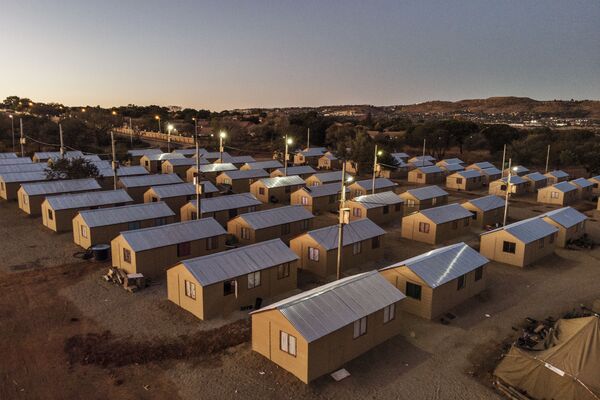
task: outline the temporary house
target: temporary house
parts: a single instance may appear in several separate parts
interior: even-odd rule
[[[174,153],[178,153],[183,155],[186,157],[191,158],[195,156],[197,152],[195,148],[185,148],[183,149],[176,149],[171,152]],[[198,152],[201,156],[207,152],[208,151],[204,148],[200,148],[199,147]]]
[[[467,164],[465,162],[458,158],[450,158],[448,159],[444,159],[436,163],[436,165],[441,167],[445,167],[449,165],[462,165],[463,167]]]
[[[0,157],[0,166],[11,165],[16,165],[31,164],[33,163],[30,157],[18,157],[14,156],[16,157],[5,158],[7,157],[3,158]],[[15,154],[13,153],[0,153],[1,154]]]
[[[533,172],[523,176],[523,180],[524,179],[529,182],[528,185],[528,191],[535,193],[540,189],[547,186],[548,182],[548,178],[544,175],[538,172]]]
[[[265,161],[258,161],[244,164],[240,169],[241,170],[263,169],[269,173],[271,173],[275,170],[284,166],[277,160],[267,160]]]
[[[229,161],[233,157],[226,152],[222,152],[215,151],[217,152],[204,152],[202,153],[201,158],[208,161],[209,162],[216,162],[223,163],[221,162],[229,163],[228,159]]]
[[[473,169],[469,170],[459,171],[454,173],[450,175],[446,178],[446,186],[448,189],[459,190],[465,190],[469,191],[481,188],[483,184],[483,177],[482,173],[478,170]]]
[[[515,166],[514,166],[509,169],[509,168],[504,169],[504,175],[515,174],[513,175],[523,176],[531,172],[530,171],[529,169],[523,166],[519,165]]]
[[[576,186],[568,182],[563,181],[541,189],[538,191],[537,200],[540,203],[564,206],[575,203],[578,198],[578,191]]]
[[[183,261],[167,270],[167,289],[168,299],[200,319],[205,320],[223,316],[237,310],[247,310],[260,307],[263,300],[297,289],[297,264],[298,256],[294,253],[279,239],[272,240]]]
[[[164,203],[151,203],[147,204],[142,204],[130,205],[119,207],[80,211],[76,217],[72,220],[74,243],[86,249],[96,244],[109,244],[111,240],[118,236],[120,232],[170,224],[175,222],[175,213]]]
[[[496,226],[502,223],[504,214],[505,200],[495,195],[490,195],[473,199],[472,199],[462,204],[462,206],[473,214],[471,222],[479,227],[485,227]]]
[[[425,156],[416,156],[408,160],[409,163],[417,163],[425,161],[429,162],[432,166],[436,161],[436,160],[433,156],[427,155],[423,155]]]
[[[302,206],[287,206],[241,214],[227,222],[227,231],[232,235],[236,237],[241,244],[250,244],[278,238],[287,243],[293,237],[305,232],[311,228],[314,216]]]
[[[494,167],[491,168],[481,169],[483,181],[483,185],[485,186],[489,185],[489,183],[499,179],[502,177],[502,171]]]
[[[597,400],[600,396],[600,386],[598,376],[600,369],[600,318],[597,315],[570,319],[561,319],[556,323],[548,336],[540,343],[544,345],[533,349],[521,348],[516,342],[500,362],[494,372],[497,385],[512,387],[513,392],[520,393],[527,393],[527,399]]]
[[[237,167],[230,163],[215,163],[209,164],[200,165],[201,179],[206,179],[216,184],[216,179],[219,174],[223,172],[229,171],[233,171],[237,170]],[[195,165],[187,169],[186,176],[186,182],[193,182],[197,171]]]
[[[444,190],[437,186],[433,185],[414,189],[410,189],[405,192],[400,194],[399,197],[404,200],[404,214],[409,214],[413,212],[441,205],[448,204],[448,193]]]
[[[148,148],[146,149],[133,149],[128,151],[127,153],[128,157],[131,161],[131,165],[140,165],[140,159],[145,155],[154,155],[161,154],[163,153],[161,149],[157,148]]]
[[[372,164],[364,161],[360,162],[359,162],[352,160],[348,160],[343,164],[345,164],[345,168],[346,172],[347,173],[355,175],[360,175],[360,173],[364,173],[364,171],[367,171],[372,172]]]
[[[380,163],[377,164],[377,177],[391,178],[396,179],[406,179],[411,168],[407,163],[400,159],[396,159],[396,165],[388,165]]]
[[[346,363],[400,333],[402,326],[402,322],[398,310],[405,296],[375,271],[371,271],[338,280],[291,297],[263,308],[252,313],[252,349],[294,375],[305,384],[321,376],[341,368]]]
[[[330,172],[316,173],[306,179],[306,186],[316,186],[331,183],[338,182],[341,186],[342,176],[342,171],[334,171]],[[346,176],[351,176],[347,174]]]
[[[250,185],[262,178],[266,178],[270,175],[265,170],[259,169],[257,170],[246,170],[242,171],[238,170],[227,171],[222,173],[217,176],[216,181],[217,185],[222,185],[229,188],[234,193],[246,193],[250,191]]]
[[[305,149],[298,152],[294,155],[294,161],[293,159],[295,165],[302,165],[306,164],[317,168],[319,159],[328,150],[324,147],[311,147]]]
[[[241,214],[257,211],[263,204],[250,193],[244,193],[240,194],[235,194],[213,198],[201,199],[201,206],[202,212],[200,217],[211,217],[218,221],[222,226],[226,227],[229,220]],[[181,221],[193,220],[197,218],[197,204],[196,200],[192,200],[181,208]]]
[[[284,168],[279,168],[270,173],[270,177],[279,177],[296,175],[302,177],[300,178],[305,179],[312,175],[316,172],[314,168],[308,165],[300,165],[298,166],[288,166],[287,171],[287,176]]]
[[[140,273],[153,279],[163,278],[167,268],[183,260],[210,254],[225,250],[226,231],[212,217],[203,219],[187,221],[154,227],[123,232],[111,241],[112,262],[114,266],[118,267],[131,274]]]
[[[300,268],[322,277],[328,277],[337,273],[338,224],[307,232],[295,238],[290,241],[290,247],[300,258]],[[382,239],[386,232],[372,221],[367,218],[353,221],[343,225],[343,239],[341,272],[347,271],[353,268],[364,265],[381,258],[383,254],[382,245]]]
[[[18,158],[16,154],[15,153],[7,152],[4,152],[0,153],[0,159],[16,159]]]
[[[17,200],[17,193],[22,184],[26,183],[35,182],[46,181],[47,177],[44,171],[32,171],[30,172],[26,172],[4,173],[0,174],[0,197],[6,200]]]
[[[31,216],[39,216],[42,210],[41,206],[46,197],[50,195],[85,192],[100,190],[101,188],[95,179],[89,178],[87,179],[58,180],[43,182],[24,183],[18,191],[18,201],[20,209]]]
[[[570,177],[569,174],[561,170],[555,170],[549,172],[545,174],[548,178],[548,184],[552,185],[553,184],[561,182],[568,181]]]
[[[339,195],[341,192],[341,183],[337,182],[316,186],[308,186],[300,188],[291,194],[291,199],[290,203],[293,205],[301,205],[313,214],[319,214],[325,212],[333,212],[339,208]],[[347,188],[346,190],[347,194],[349,191]]]
[[[512,195],[521,195],[526,194],[529,190],[529,183],[530,182],[518,175],[513,175],[509,177],[506,176],[493,182],[489,183],[488,193],[505,197],[507,188]]]
[[[418,167],[408,172],[408,182],[418,184],[430,184],[443,183],[445,175],[443,170],[439,166],[432,165],[433,166]]]
[[[486,265],[490,261],[463,242],[433,250],[418,256],[394,264],[380,270],[380,274],[408,297],[401,304],[402,309],[415,315],[428,319],[438,318],[462,303],[485,290],[487,274],[485,273]]]
[[[529,219],[517,222],[491,231],[485,232],[480,235],[480,253],[488,259],[520,267],[524,267],[535,262],[540,259],[553,253],[556,245],[557,228],[538,217],[534,217]]]
[[[42,204],[42,219],[43,225],[56,232],[61,232],[70,231],[73,226],[72,220],[76,216],[78,212],[83,210],[121,206],[133,203],[132,199],[123,189],[118,190],[85,192],[79,193],[58,195],[46,197]]]
[[[390,154],[396,161],[397,162],[401,161],[407,163],[410,157],[410,155],[404,152],[396,152]]]
[[[0,164],[0,175],[5,174],[27,172],[40,172],[44,171],[47,167],[47,165],[40,163],[33,163],[29,163],[15,164]]]
[[[196,158],[188,158],[184,156],[183,158],[168,159],[163,162],[161,166],[161,172],[164,174],[176,174],[183,180],[187,180],[187,171],[192,167],[196,166]],[[201,160],[202,163],[208,164],[205,160]]]
[[[114,187],[114,172],[112,168],[108,167],[108,168],[99,169],[99,175],[97,179],[102,188],[106,190],[113,189]],[[128,176],[140,176],[149,174],[147,170],[143,167],[138,165],[136,166],[120,166],[117,170],[117,179]]]
[[[449,175],[456,172],[465,170],[465,167],[461,164],[442,164],[437,167],[441,168],[445,175]]]
[[[224,153],[222,160],[218,159],[213,162],[218,163],[227,163],[232,164],[238,168],[239,168],[245,164],[249,163],[253,163],[257,161],[253,157],[249,156],[232,156],[228,154]]]
[[[162,165],[165,161],[175,159],[183,159],[187,158],[182,154],[176,153],[162,153],[160,154],[147,154],[143,155],[140,159],[140,165],[147,169],[150,173],[154,174],[162,172]]]
[[[480,170],[480,171],[484,169],[496,168],[492,163],[485,161],[483,162],[479,162],[471,164],[466,167],[467,170],[471,170],[473,169]]]
[[[146,203],[162,201],[166,203],[176,214],[179,218],[181,208],[188,202],[196,197],[196,186],[192,183],[176,183],[178,184],[153,186],[144,193],[144,202]],[[209,198],[218,193],[218,189],[209,181],[202,181],[201,183],[203,186],[201,197]]]
[[[454,239],[468,232],[472,215],[470,211],[457,204],[454,203],[437,207],[425,209],[406,216],[402,220],[402,229],[401,233],[402,237],[410,240],[414,240],[430,244],[436,244]]]
[[[134,200],[136,203],[140,203],[144,201],[144,193],[152,187],[154,186],[175,184],[184,182],[176,175],[174,174],[152,174],[150,175],[140,176],[120,177],[116,187],[125,189]]]
[[[598,175],[587,179],[593,184],[592,189],[592,193],[595,197],[596,196],[600,195],[600,175]]]
[[[305,181],[298,176],[287,176],[285,177],[264,178],[255,182],[250,185],[250,192],[258,199],[264,203],[289,203],[291,193],[292,193],[305,185]]]
[[[356,197],[364,195],[373,193],[373,179],[367,179],[365,180],[356,181],[349,185],[348,187],[351,193],[351,197]],[[378,193],[386,191],[392,191],[396,188],[397,184],[390,180],[386,178],[376,178],[374,188],[375,188],[374,192]]]
[[[588,180],[584,178],[578,178],[570,181],[569,183],[573,185],[577,188],[578,198],[582,200],[591,200],[593,195],[592,191],[593,189],[593,183]]]
[[[377,193],[359,196],[346,203],[346,206],[351,209],[350,215],[350,219],[353,220],[364,218],[368,218],[375,223],[380,225],[392,222],[400,222],[403,215],[403,206],[404,200],[400,198],[397,194],[391,191]]]
[[[318,159],[318,168],[320,169],[333,170],[341,168],[341,160],[334,155],[334,154],[330,152],[326,152],[325,154]]]
[[[554,226],[558,229],[556,245],[560,247],[566,247],[571,241],[579,239],[584,235],[586,230],[585,224],[588,217],[584,214],[571,207],[566,207],[548,212],[540,216],[544,221]]]
[[[409,168],[411,170],[415,168],[426,167],[433,166],[434,164],[434,162],[422,159],[422,160],[416,159],[418,160],[410,161],[407,163]]]
[[[51,160],[61,158],[61,151],[56,151],[54,152],[35,152],[32,158],[32,162],[37,162],[46,163]],[[69,159],[76,158],[83,158],[84,154],[80,151],[67,151],[64,153],[64,157]]]

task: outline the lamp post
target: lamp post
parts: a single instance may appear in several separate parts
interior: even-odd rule
[[[342,167],[342,171],[341,192],[339,213],[338,232],[338,246],[337,251],[336,274],[336,280],[341,279],[342,249],[343,245],[343,231],[344,225],[348,224],[349,216],[349,209],[345,208],[346,194],[346,183],[350,183],[353,179],[351,176],[346,177],[345,159],[343,160]]]
[[[13,154],[15,151],[15,139],[14,122],[14,116],[11,114],[9,117],[11,121],[12,139],[12,148]]]
[[[222,157],[223,155],[224,147],[223,143],[225,138],[226,138],[226,134],[225,131],[220,131],[219,136],[220,143],[219,146],[220,157],[219,158],[219,163],[222,163],[223,161]]]
[[[21,157],[24,157],[24,150],[25,140],[23,128],[23,122],[21,117],[20,119],[20,143],[21,153]]]
[[[160,134],[161,130],[161,119],[159,115],[156,115],[155,118],[158,122],[158,131]]]
[[[168,152],[171,152],[171,132],[172,132],[174,128],[172,124],[168,124],[167,129],[168,134],[167,136],[168,148]]]
[[[288,155],[288,148],[293,142],[293,140],[286,135],[285,138],[285,146],[284,165],[284,176],[287,176]]]
[[[196,133],[195,137],[196,147],[195,145],[196,159],[196,173],[194,178],[194,182],[195,186],[197,207],[196,214],[196,219],[198,220],[202,218],[201,201],[201,195],[203,191],[203,185],[200,181],[201,174],[200,167],[200,158],[199,143],[197,133]]]
[[[378,156],[380,156],[384,153],[380,150],[378,152],[378,148],[377,144],[375,145],[374,158],[373,172],[372,181],[372,194],[375,194],[375,190],[376,176],[378,160]]]
[[[196,140],[197,143],[198,139],[198,122],[196,117],[193,117],[192,119],[194,122],[194,133]]]
[[[512,171],[516,172],[517,168],[516,167],[512,168],[511,165],[512,165],[512,161],[513,160],[509,159],[508,164],[508,170],[507,183],[505,197],[505,203],[503,221],[503,226],[506,226],[507,221],[508,209],[509,195],[511,191],[511,179]]]

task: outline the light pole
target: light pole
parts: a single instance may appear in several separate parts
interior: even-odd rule
[[[21,153],[21,157],[24,157],[24,150],[25,140],[23,128],[23,122],[21,117],[20,119],[20,143]]]
[[[343,231],[344,225],[348,224],[349,218],[349,209],[345,208],[346,194],[346,183],[350,183],[353,179],[351,175],[346,178],[345,160],[343,160],[342,167],[342,171],[341,192],[339,213],[338,232],[338,245],[337,252],[336,275],[337,280],[341,279],[342,250],[343,246]]]
[[[198,126],[197,119],[198,118],[194,117],[192,119],[194,122],[194,134],[196,139],[196,143],[198,140]]]
[[[285,138],[285,146],[284,165],[284,176],[287,176],[288,156],[288,148],[293,142],[293,140],[286,135]]]
[[[170,152],[171,144],[171,132],[172,132],[174,128],[172,124],[168,124],[167,129],[168,135],[167,139],[168,145],[168,152]]]
[[[197,133],[195,136],[196,148],[195,146],[196,158],[196,173],[194,179],[195,180],[196,198],[197,203],[196,218],[198,220],[202,218],[201,201],[201,195],[203,191],[203,185],[200,181],[201,174],[200,167],[200,158],[199,143]]]
[[[158,132],[161,133],[161,119],[159,115],[156,115],[155,118],[158,122]]]
[[[14,116],[11,114],[9,117],[11,121],[12,139],[12,148],[13,154],[15,151],[15,139],[14,122]]]
[[[505,202],[504,211],[503,222],[503,226],[506,226],[507,221],[508,209],[509,195],[511,191],[511,179],[512,171],[516,171],[517,169],[516,167],[512,168],[511,165],[512,165],[512,161],[513,160],[509,159],[508,164],[508,170],[507,183],[505,195]]]
[[[384,153],[380,150],[378,152],[378,148],[377,144],[375,145],[374,158],[373,172],[372,181],[372,194],[375,194],[376,174],[378,161],[378,156],[380,156]]]
[[[119,165],[118,164],[116,158],[116,149],[113,131],[111,129],[111,140],[112,160],[112,164],[111,164],[113,172],[113,186],[114,190],[117,190],[118,172]]]
[[[222,157],[223,155],[224,149],[224,145],[223,144],[226,137],[226,135],[225,131],[220,131],[219,136],[219,153],[220,151],[219,163],[222,163],[223,161]]]

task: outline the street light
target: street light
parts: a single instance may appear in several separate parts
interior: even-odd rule
[[[86,109],[85,108],[81,108],[81,112],[84,113],[86,112]]]
[[[285,147],[284,166],[284,176],[287,176],[288,154],[288,146],[292,144],[293,142],[292,138],[288,138],[287,134],[285,137]]]
[[[158,122],[158,131],[160,134],[161,130],[161,119],[159,115],[155,115],[155,118]]]
[[[518,168],[515,166],[516,167],[511,167],[512,161],[513,160],[509,159],[507,182],[507,184],[505,194],[505,203],[503,221],[503,226],[506,226],[507,221],[508,209],[509,195],[511,191],[511,178],[512,172],[517,172]]]
[[[376,176],[378,161],[378,156],[379,156],[383,155],[383,151],[379,150],[377,144],[375,145],[374,160],[373,170],[372,183],[372,194],[375,194],[375,190]]]
[[[11,120],[12,139],[12,148],[13,154],[15,151],[15,139],[14,122],[14,117],[12,114],[8,116]]]
[[[194,122],[194,134],[196,138],[197,141],[198,139],[198,122],[196,117],[193,117],[192,119]]]
[[[118,115],[116,114],[118,113],[114,110],[110,113],[114,116]]]
[[[171,132],[172,132],[174,128],[172,124],[168,124],[167,126],[168,136],[167,140],[168,142],[168,152],[170,152],[171,142]]]
[[[353,181],[353,177],[351,176],[346,177],[346,163],[343,159],[342,168],[341,193],[339,211],[338,234],[337,262],[336,265],[336,278],[337,280],[341,279],[342,250],[343,244],[343,231],[344,225],[348,224],[349,220],[350,209],[345,207],[346,195],[346,184]]]
[[[225,131],[220,131],[219,136],[220,143],[219,148],[220,155],[219,159],[219,163],[221,163],[223,162],[222,157],[224,149],[224,145],[223,144],[224,140],[226,137],[227,136]]]

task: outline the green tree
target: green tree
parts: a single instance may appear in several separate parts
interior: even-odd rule
[[[96,165],[88,160],[81,158],[74,158],[70,159],[63,158],[52,161],[45,170],[46,176],[49,179],[72,179],[93,178],[97,178],[99,175],[99,171]]]

